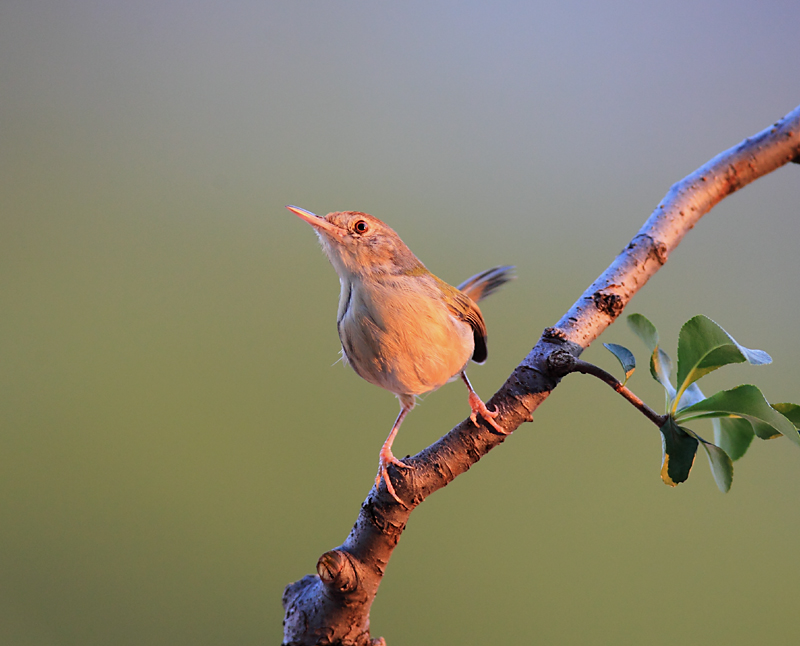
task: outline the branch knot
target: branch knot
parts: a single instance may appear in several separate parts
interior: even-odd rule
[[[566,333],[562,329],[555,327],[548,327],[543,330],[542,337],[543,339],[561,341],[566,341],[568,337]]]
[[[546,361],[548,370],[558,379],[574,371],[577,360],[575,356],[567,350],[558,349],[551,352],[547,357]]]
[[[351,556],[342,550],[334,549],[325,553],[319,558],[316,569],[321,581],[328,587],[342,593],[353,592],[358,586],[358,578],[356,569]]]
[[[609,290],[599,290],[592,295],[593,301],[598,310],[605,313],[613,319],[617,318],[624,308],[625,305],[621,296]]]

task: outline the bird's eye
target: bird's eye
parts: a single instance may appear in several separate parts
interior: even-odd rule
[[[353,229],[355,233],[363,234],[367,232],[369,228],[368,223],[364,220],[359,220],[353,225]]]

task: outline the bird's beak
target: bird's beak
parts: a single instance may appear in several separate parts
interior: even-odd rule
[[[291,205],[286,205],[286,208],[317,229],[340,238],[343,232],[340,228],[332,224],[322,217],[304,209]]]

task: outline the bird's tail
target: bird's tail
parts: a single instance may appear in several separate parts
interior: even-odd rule
[[[513,272],[514,266],[499,266],[484,271],[466,280],[456,287],[476,303],[491,294],[503,285],[516,277]]]

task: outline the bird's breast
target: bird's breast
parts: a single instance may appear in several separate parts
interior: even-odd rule
[[[439,388],[463,370],[474,350],[474,338],[470,326],[454,316],[434,284],[416,277],[398,277],[366,286],[360,281],[343,281],[338,320],[338,329],[344,353],[349,363],[361,377],[398,395],[419,395]]]

